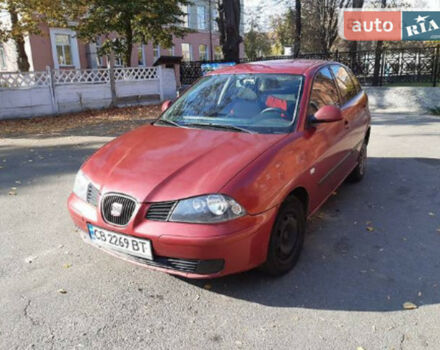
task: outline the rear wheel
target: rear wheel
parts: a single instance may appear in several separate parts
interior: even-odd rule
[[[349,181],[354,182],[358,182],[362,180],[365,174],[367,163],[367,144],[364,142],[361,148],[359,155],[358,165],[356,167],[350,174],[348,178]]]
[[[269,244],[267,258],[266,262],[262,265],[261,269],[268,274],[276,276],[284,274],[291,270],[298,261],[303,245],[305,232],[306,220],[304,207],[300,200],[295,197],[290,197],[282,204],[273,227]]]

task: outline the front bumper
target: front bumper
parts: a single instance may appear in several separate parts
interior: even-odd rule
[[[278,208],[273,208],[261,214],[252,216],[248,215],[228,222],[216,224],[195,224],[153,221],[145,219],[145,215],[148,209],[148,204],[142,204],[127,226],[121,227],[104,222],[97,208],[83,201],[72,193],[68,200],[68,209],[74,222],[82,231],[82,237],[86,242],[91,243],[87,228],[87,222],[92,224],[117,233],[129,235],[150,240],[153,248],[154,261],[135,257],[106,249],[105,252],[136,264],[157,270],[190,278],[212,278],[248,270],[260,265],[266,260],[267,250],[270,234],[276,214]]]

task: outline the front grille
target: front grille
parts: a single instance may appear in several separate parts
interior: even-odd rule
[[[105,221],[114,224],[121,226],[127,225],[131,218],[133,214],[136,207],[136,202],[135,200],[125,196],[115,194],[113,195],[106,195],[102,202],[102,214]],[[119,204],[118,207],[122,206],[120,215],[113,215],[112,212],[115,203]]]
[[[176,203],[176,201],[168,201],[166,202],[162,202],[152,203],[149,208],[146,215],[146,218],[150,220],[159,221],[167,221],[168,218],[170,214]]]
[[[87,190],[87,202],[91,204],[96,207],[98,203],[99,192],[98,190],[93,184],[89,183]]]

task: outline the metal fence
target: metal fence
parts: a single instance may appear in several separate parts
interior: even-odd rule
[[[384,49],[380,56],[377,79],[378,85],[383,85],[407,83],[428,83],[435,87],[440,80],[440,46],[433,47],[396,49]],[[351,68],[364,85],[371,85],[373,81],[376,61],[376,56],[374,51],[358,51],[354,57],[350,52],[342,52],[336,51],[328,54],[320,53],[303,53],[298,58],[330,60],[343,63]],[[197,61],[190,62],[182,62],[180,69],[180,76],[182,85],[189,85],[202,76],[201,64],[209,62]],[[261,61],[287,59],[293,59],[293,56],[270,56],[253,59],[245,58],[240,60],[240,63],[245,63],[253,61]],[[209,61],[212,62],[223,62],[221,61]]]

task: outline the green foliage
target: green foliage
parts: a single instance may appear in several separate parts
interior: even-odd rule
[[[87,41],[95,41],[97,37],[104,37],[100,54],[107,54],[111,52],[122,55],[125,65],[130,65],[133,43],[145,43],[149,41],[164,47],[171,47],[173,35],[181,38],[188,30],[182,27],[182,18],[183,14],[181,6],[189,4],[189,0],[71,0],[72,18],[77,20],[77,24],[74,28],[78,33],[79,37]]]
[[[433,107],[428,109],[430,114],[437,116],[440,116],[440,106],[436,106],[438,107]]]
[[[266,56],[271,54],[271,42],[267,34],[268,33],[261,32],[259,27],[255,18],[252,18],[250,24],[250,30],[245,34],[244,39],[244,47],[247,58],[254,58]]]
[[[64,14],[64,3],[60,0],[0,0],[0,11],[7,11],[12,16],[8,16],[5,12],[0,18],[0,41],[4,41],[15,38],[30,34],[40,34],[40,29],[39,24],[43,21],[51,25],[63,26],[66,25],[66,20]],[[11,18],[14,14],[17,15],[17,21],[15,24]]]

